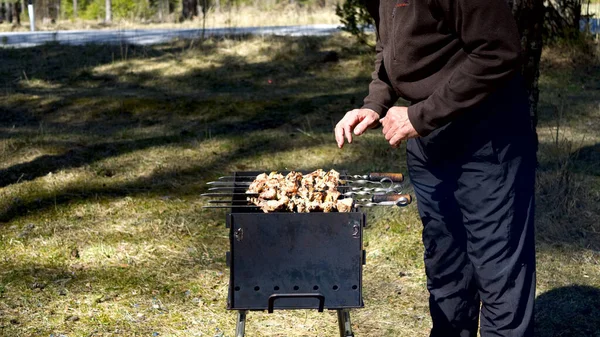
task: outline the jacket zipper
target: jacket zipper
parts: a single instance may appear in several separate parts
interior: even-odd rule
[[[391,30],[392,41],[391,42],[392,52],[392,56],[394,63],[396,60],[396,43],[395,20],[395,16],[398,5],[399,0],[396,0],[392,11]]]

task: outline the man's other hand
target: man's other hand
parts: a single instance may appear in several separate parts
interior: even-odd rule
[[[385,118],[382,118],[380,121],[383,127],[382,131],[386,139],[392,147],[397,148],[403,140],[419,137],[419,135],[411,123],[408,117],[408,109],[405,107],[396,107],[396,106],[389,109]]]
[[[348,143],[352,143],[352,132],[358,136],[364,133],[367,129],[375,127],[379,125],[379,115],[374,111],[370,109],[354,109],[353,111],[348,111],[342,119],[337,124],[335,128],[335,136],[338,147],[342,149],[346,137]]]

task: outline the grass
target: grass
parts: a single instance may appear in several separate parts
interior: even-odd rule
[[[70,46],[48,45],[27,49],[2,49],[0,75],[0,336],[233,336],[235,313],[225,311],[228,279],[224,253],[229,249],[223,211],[201,209],[207,202],[198,196],[219,175],[238,170],[344,168],[357,173],[372,171],[406,171],[403,149],[393,151],[377,131],[372,131],[341,151],[335,145],[331,129],[344,112],[359,105],[366,92],[373,60],[372,51],[356,45],[345,34],[325,38],[246,37],[177,42],[153,47],[117,46]],[[580,56],[556,49],[545,53],[541,83],[540,156],[538,199],[538,336],[591,336],[600,329],[600,311],[595,300],[600,292],[600,179],[597,172],[600,117],[598,97],[600,69],[595,61],[575,62]],[[429,320],[420,237],[421,227],[414,204],[406,208],[369,210],[365,238],[367,261],[364,272],[364,309],[351,311],[356,336],[428,336]],[[336,336],[336,317],[332,312],[286,311],[273,314],[250,312],[247,328],[248,336]],[[327,51],[337,51],[340,62],[322,62]]]

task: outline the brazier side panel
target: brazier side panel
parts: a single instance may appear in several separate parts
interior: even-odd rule
[[[324,307],[330,309],[362,307],[362,242],[363,214],[358,212],[345,213],[233,213],[229,215],[230,235],[231,244],[229,309],[244,309],[267,310],[269,299],[272,295],[297,294],[315,295],[312,298],[279,298],[274,301],[274,309],[293,309],[318,308],[319,303],[318,296],[324,298]]]

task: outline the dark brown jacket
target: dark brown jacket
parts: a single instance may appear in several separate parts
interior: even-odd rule
[[[520,41],[516,23],[505,0],[393,0],[371,1],[367,0],[369,11],[376,21],[377,41],[376,66],[369,89],[369,95],[365,98],[363,107],[372,109],[382,116],[401,97],[413,103],[408,110],[409,119],[419,134],[424,137],[437,128],[450,122],[465,111],[479,103],[498,87],[505,83],[518,71],[520,64]]]

